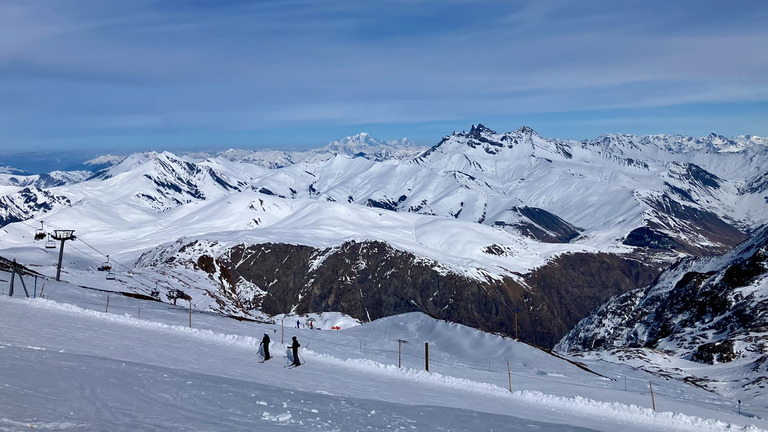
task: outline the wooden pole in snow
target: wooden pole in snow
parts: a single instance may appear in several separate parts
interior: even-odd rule
[[[512,392],[511,379],[511,369],[509,361],[507,361],[508,369],[509,388],[509,391]]]
[[[652,397],[652,406],[654,411],[656,411],[655,399],[653,389],[652,383],[653,382],[649,381],[651,397]]]
[[[398,366],[400,369],[401,365],[401,349],[402,343],[407,343],[408,341],[400,339],[397,339],[398,345]]]

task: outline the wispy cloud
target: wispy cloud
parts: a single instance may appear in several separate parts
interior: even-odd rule
[[[763,109],[755,111],[755,103],[768,107],[768,56],[764,53],[768,42],[768,8],[756,1],[706,2],[616,1],[443,1],[429,0],[313,2],[297,1],[70,1],[0,2],[0,141],[50,145],[48,139],[35,141],[42,128],[47,138],[58,133],[72,145],[93,133],[123,135],[156,147],[158,130],[166,136],[188,129],[209,137],[236,129],[247,133],[293,123],[294,140],[320,145],[336,136],[317,136],[318,127],[333,125],[345,135],[358,132],[361,125],[386,124],[392,136],[399,136],[399,126],[430,142],[434,122],[467,127],[469,122],[508,118],[509,123],[530,118],[545,121],[569,113],[592,112],[597,123],[606,110],[646,109],[633,132],[658,132],[652,109],[684,105],[695,113],[698,104],[707,104],[708,125],[725,133],[768,134]],[[561,121],[562,128],[551,128],[564,138],[584,136],[576,123]],[[753,122],[740,122],[738,131],[730,123],[735,109]],[[721,122],[710,107],[723,105]],[[425,123],[423,136],[413,125]]]

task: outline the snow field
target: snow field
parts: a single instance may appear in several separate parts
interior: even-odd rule
[[[51,367],[57,367],[57,355],[76,356],[63,361],[68,364],[83,363],[86,370],[95,367],[114,368],[103,364],[128,361],[142,371],[172,368],[174,375],[206,374],[209,394],[162,388],[156,381],[146,381],[144,391],[165,394],[162,402],[175,406],[174,391],[184,395],[183,402],[196,405],[234,396],[218,394],[222,380],[236,380],[239,390],[229,392],[247,398],[248,405],[265,406],[256,419],[248,417],[230,430],[246,430],[245,425],[268,424],[298,427],[321,426],[320,430],[360,430],[376,423],[383,431],[396,425],[420,425],[423,431],[444,421],[448,409],[474,413],[477,424],[491,427],[505,418],[508,424],[538,422],[541,430],[636,430],[759,431],[765,422],[729,414],[716,405],[697,405],[698,389],[681,385],[667,392],[660,386],[657,401],[658,406],[681,408],[680,412],[657,412],[636,403],[640,400],[649,406],[648,396],[611,390],[617,383],[589,373],[525,345],[450,323],[438,322],[419,314],[408,314],[357,326],[349,319],[324,313],[325,325],[342,323],[342,331],[298,329],[287,326],[295,323],[295,317],[287,317],[283,328],[278,324],[243,323],[209,314],[193,314],[193,328],[187,327],[184,308],[142,301],[142,319],[123,313],[107,313],[86,308],[107,293],[87,292],[61,284],[49,293],[56,298],[70,298],[74,304],[42,299],[0,298],[2,329],[0,353],[16,353],[23,360],[37,362],[40,356],[53,356]],[[289,402],[240,394],[242,387],[266,386],[275,386],[283,397],[295,391],[316,405],[315,409]],[[301,353],[308,364],[291,371],[282,368],[281,330],[285,330],[285,343],[296,334],[304,348]],[[262,365],[254,364],[258,345],[264,332],[271,334],[274,359]],[[404,338],[413,342],[404,344],[403,368],[397,368],[392,339]],[[430,373],[413,367],[424,363],[418,354],[424,344],[418,340],[430,342]],[[112,296],[113,310],[136,309],[137,300]],[[57,425],[86,424],[82,421],[58,423],[53,419],[35,424],[40,428],[66,430],[70,427]],[[31,376],[24,383],[25,392],[43,392],[46,385]],[[197,419],[197,429],[226,430],[213,419]],[[20,418],[0,412],[0,426],[13,430]],[[513,393],[507,387],[506,362],[508,358],[513,368]],[[495,372],[480,371],[477,356],[494,364]],[[27,363],[21,361],[13,375],[30,375]],[[186,420],[168,415],[159,423],[187,424]],[[445,423],[446,430],[477,430],[453,428],[467,419]],[[354,401],[355,409],[340,406],[340,398]],[[402,404],[423,409],[419,415],[397,404]],[[61,376],[49,371],[37,371],[61,380]],[[177,386],[184,386],[181,378],[170,376]],[[636,370],[635,380],[649,378]],[[116,425],[98,416],[94,421]],[[428,408],[437,418],[424,417]],[[128,411],[148,408],[128,405]],[[243,400],[231,401],[234,406],[246,404]],[[94,391],[98,390],[100,381],[92,381]],[[118,385],[114,393],[120,394],[126,390]],[[345,420],[334,420],[333,410]],[[379,418],[386,412],[389,420]],[[242,405],[239,412],[249,411]]]

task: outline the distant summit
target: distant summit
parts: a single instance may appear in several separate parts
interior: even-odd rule
[[[108,154],[106,155],[101,155],[83,162],[83,166],[89,166],[94,168],[97,170],[105,168],[111,166],[116,165],[125,159],[125,156],[121,156]]]
[[[315,151],[319,153],[326,152],[347,155],[353,157],[361,157],[377,161],[381,161],[389,159],[410,159],[425,150],[405,138],[395,140],[385,141],[371,137],[367,132],[363,132],[356,135],[343,138],[334,141]]]
[[[19,175],[29,175],[29,173],[23,170],[12,167],[5,165],[0,164],[0,174]]]

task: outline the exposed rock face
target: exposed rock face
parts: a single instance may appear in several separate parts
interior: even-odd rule
[[[551,213],[539,208],[523,206],[524,207],[514,207],[509,210],[520,216],[517,221],[510,223],[503,220],[496,220],[493,226],[510,226],[515,228],[523,235],[542,242],[551,243],[567,243],[579,236],[581,230],[566,221]]]
[[[659,271],[634,259],[606,254],[566,254],[531,274],[512,278],[479,280],[447,271],[438,263],[425,260],[381,242],[349,242],[337,247],[323,250],[301,245],[273,244],[243,245],[233,248],[215,260],[211,257],[201,257],[197,263],[200,268],[222,279],[221,289],[225,298],[241,298],[239,304],[246,309],[259,309],[267,314],[339,311],[365,321],[407,312],[421,311],[437,318],[449,320],[488,331],[501,333],[543,346],[552,346],[578,321],[613,295],[631,290],[649,283]],[[257,287],[246,300],[237,289],[244,284]]]
[[[544,266],[538,269],[526,278],[527,283],[536,289],[542,298],[542,307],[546,309],[546,313],[536,314],[546,322],[533,323],[543,331],[549,330],[549,333],[533,341],[547,341],[546,346],[552,346],[577,323],[594,309],[611,297],[650,284],[658,274],[660,270],[636,259],[602,253],[598,254],[578,253],[561,256]]]
[[[669,194],[662,194],[656,197],[646,197],[643,201],[653,209],[648,212],[652,216],[645,227],[637,228],[628,234],[623,243],[627,245],[669,250],[675,250],[692,255],[706,256],[723,254],[741,242],[747,239],[746,235],[733,226],[724,221],[714,213],[683,204],[674,200]],[[672,232],[685,233],[686,235],[676,237],[668,234]],[[710,178],[699,173],[705,179]]]
[[[700,345],[692,355],[691,360],[703,363],[711,364],[720,363],[726,363],[734,360],[739,357],[735,349],[735,345],[733,340],[722,340]]]
[[[33,187],[28,187],[14,193],[0,197],[0,227],[14,222],[23,221],[33,217],[37,217],[53,210],[56,208],[71,205],[70,199],[62,196],[58,196],[47,190],[40,189]]]
[[[572,352],[595,350],[613,351],[630,348],[646,348],[661,351],[671,356],[707,364],[728,363],[738,359],[745,387],[754,386],[755,390],[764,384],[768,359],[768,227],[724,256],[705,258],[687,258],[664,271],[652,285],[614,297],[581,322],[558,344],[557,349]]]

